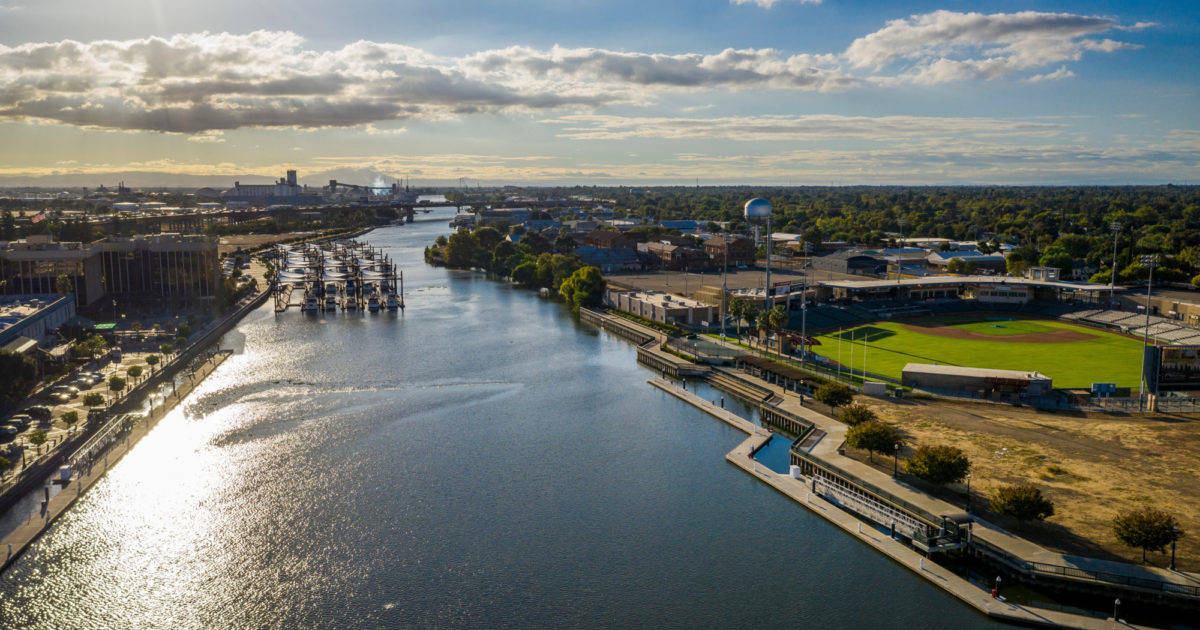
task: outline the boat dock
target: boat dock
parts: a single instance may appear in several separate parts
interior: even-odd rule
[[[405,309],[403,273],[383,250],[351,239],[338,241],[277,246],[270,257],[275,268],[271,288],[276,312],[283,312],[294,306],[307,313],[398,311]]]
[[[1136,625],[1061,611],[1021,605],[991,597],[989,593],[945,567],[926,559],[923,554],[899,538],[868,524],[813,489],[813,478],[779,473],[756,461],[753,456],[772,436],[768,430],[662,378],[648,378],[649,384],[748,434],[747,438],[726,454],[726,460],[882,554],[988,617],[1018,625],[1098,630],[1116,627],[1129,628],[1145,628]]]

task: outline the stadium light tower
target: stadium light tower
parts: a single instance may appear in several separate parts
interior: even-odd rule
[[[1148,345],[1148,337],[1150,322],[1150,313],[1153,276],[1153,272],[1160,262],[1160,257],[1158,254],[1140,255],[1139,260],[1141,264],[1149,269],[1149,276],[1147,286],[1147,293],[1145,309],[1145,317],[1144,338],[1142,358],[1142,372],[1140,382],[1139,407],[1144,407],[1147,390],[1147,381],[1145,372],[1146,366],[1146,352]]]
[[[905,247],[906,244],[904,240],[904,228],[907,223],[907,219],[901,218],[898,221],[901,237],[899,245],[899,249],[902,251]],[[900,284],[902,276],[902,262],[903,258],[902,253],[897,253],[897,284]]]
[[[766,229],[767,251],[765,285],[766,306],[768,311],[773,307],[773,297],[771,291],[770,271],[771,255],[771,219],[772,207],[767,200],[760,198],[755,198],[746,202],[744,208],[744,216],[748,222],[765,221]]]
[[[1114,245],[1113,249],[1114,255],[1111,265],[1110,282],[1110,304],[1115,298],[1115,279],[1117,271],[1117,261],[1118,239],[1121,227],[1120,222],[1115,221],[1110,224],[1113,235]]]

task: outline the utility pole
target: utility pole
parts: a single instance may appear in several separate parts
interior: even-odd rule
[[[722,290],[721,297],[721,335],[723,342],[725,339],[725,324],[728,298],[727,281],[728,255],[729,238],[727,233],[722,236],[724,241],[723,256]]]
[[[801,367],[805,367],[807,352],[806,320],[807,310],[807,294],[809,283],[809,273],[804,273],[804,286],[801,298],[802,322],[802,327],[801,344],[802,348],[801,357]],[[810,246],[806,241],[805,246],[805,252],[808,253]]]
[[[1113,259],[1111,264],[1110,283],[1110,303],[1115,300],[1115,279],[1117,272],[1117,262],[1118,238],[1121,227],[1120,222],[1115,221],[1110,224],[1113,235]]]
[[[1144,410],[1145,404],[1145,397],[1147,393],[1147,381],[1145,372],[1146,364],[1146,353],[1148,346],[1148,335],[1150,323],[1150,315],[1153,273],[1154,269],[1160,263],[1160,258],[1158,254],[1151,254],[1147,255],[1142,255],[1139,259],[1142,265],[1149,268],[1145,309],[1144,344],[1143,342],[1142,365],[1140,384],[1139,407]]]

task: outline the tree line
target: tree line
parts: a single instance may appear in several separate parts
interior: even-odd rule
[[[606,284],[598,268],[586,265],[572,252],[576,246],[575,241],[568,235],[559,236],[554,242],[540,233],[530,232],[520,235],[517,242],[507,239],[496,227],[484,226],[471,231],[463,230],[448,236],[439,236],[433,245],[425,249],[425,260],[430,264],[459,269],[481,269],[493,274],[508,278],[522,287],[534,289],[546,289],[565,300],[575,311],[584,306],[596,306],[600,304]]]

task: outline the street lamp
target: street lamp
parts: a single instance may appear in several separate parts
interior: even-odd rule
[[[1147,393],[1147,381],[1145,371],[1146,352],[1148,345],[1148,337],[1150,322],[1150,313],[1153,276],[1153,272],[1160,262],[1160,256],[1157,254],[1140,255],[1139,260],[1141,264],[1149,269],[1145,310],[1145,321],[1142,360],[1142,372],[1140,380],[1139,408],[1143,409],[1145,405],[1145,397]]]
[[[1121,227],[1120,222],[1115,221],[1110,224],[1113,235],[1113,251],[1114,253],[1111,265],[1110,284],[1110,304],[1115,298],[1115,279],[1117,271],[1117,250],[1118,238]]]
[[[1118,610],[1120,603],[1120,599],[1116,598],[1114,601],[1114,609],[1113,620],[1116,621],[1118,620]]]
[[[967,483],[966,511],[969,515],[971,511],[971,493],[970,486],[972,477],[969,473],[966,477]],[[999,577],[996,581],[999,582]]]
[[[893,453],[894,461],[893,478],[897,477],[898,469],[898,452],[901,447],[901,443],[895,443]]]
[[[901,218],[897,221],[900,228],[900,235],[901,237],[899,245],[899,249],[903,250],[905,245],[904,238],[904,228],[907,222],[906,219]],[[897,255],[897,285],[900,284],[902,277],[902,266],[901,268],[903,257],[899,252]]]

